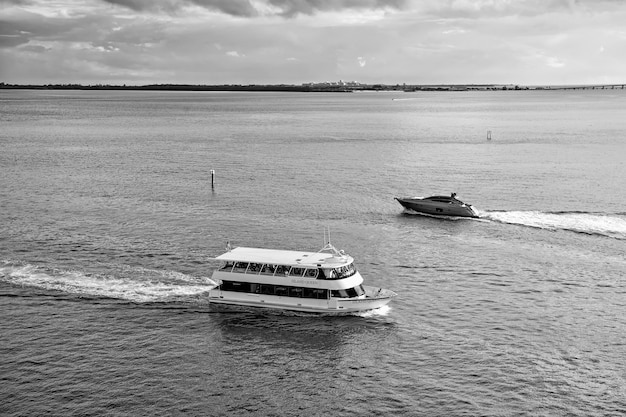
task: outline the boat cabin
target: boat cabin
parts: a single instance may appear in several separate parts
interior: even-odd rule
[[[356,269],[353,263],[343,266],[325,269],[317,266],[313,267],[294,266],[277,264],[265,264],[253,262],[229,261],[225,261],[219,268],[220,271],[248,274],[274,276],[297,277],[302,277],[312,279],[322,279],[333,280],[346,278],[356,274]]]
[[[225,272],[273,276],[304,277],[302,278],[333,280],[348,278],[357,272],[351,257],[342,253],[304,252],[237,247],[224,254],[217,257],[222,263],[218,270]]]
[[[326,299],[333,297],[340,298],[358,298],[365,295],[365,290],[361,284],[346,289],[320,288],[326,285],[314,284],[315,280],[334,281],[349,278],[357,274],[357,270],[351,257],[342,253],[302,252],[237,247],[215,258],[222,261],[215,276],[221,281],[219,288],[223,291],[227,291],[291,297]],[[277,284],[276,277],[286,279],[284,283]]]

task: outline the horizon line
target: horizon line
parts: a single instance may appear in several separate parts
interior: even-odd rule
[[[362,90],[386,90],[410,92],[435,90],[444,91],[495,90],[551,90],[574,89],[626,89],[626,83],[586,84],[538,84],[526,85],[511,83],[457,83],[419,84],[395,83],[397,84],[346,82],[341,81],[337,82],[311,82],[298,84],[208,84],[168,83],[134,84],[106,84],[100,83],[92,84],[70,83],[24,84],[15,84],[0,82],[0,89],[112,89],[125,90],[139,89],[148,90],[152,89],[163,90],[211,90],[215,91],[224,90],[255,91],[262,90],[312,92],[328,91],[333,92],[350,92]]]

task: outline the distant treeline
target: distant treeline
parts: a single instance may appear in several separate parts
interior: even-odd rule
[[[104,85],[56,84],[34,85],[12,84],[0,83],[0,89],[36,89],[59,90],[140,90],[161,91],[165,90],[170,91],[277,91],[310,92],[315,91],[348,92],[353,90],[348,88],[337,86],[330,86],[290,85],[198,85],[176,84],[158,84],[137,86],[117,85]]]
[[[179,84],[156,84],[136,86],[99,84],[93,85],[69,84],[47,84],[41,85],[0,83],[0,89],[35,89],[58,90],[135,90],[158,91],[254,91],[261,92],[265,91],[284,92],[344,92],[367,91],[402,91],[406,92],[429,91],[476,91],[499,90],[553,90],[576,89],[624,89],[626,84],[596,85],[542,86],[497,85],[493,84],[469,85],[416,85],[398,84],[394,85],[378,84],[369,85],[361,84],[344,85],[331,83],[292,85],[283,84],[273,85],[263,85],[259,84],[241,85],[230,84],[226,85],[201,85]]]
[[[172,91],[266,91],[297,92],[343,92],[366,91],[403,91],[407,92],[418,91],[456,91],[479,90],[515,90],[523,89],[518,86],[476,85],[416,85],[398,84],[394,85],[378,84],[356,84],[344,85],[333,83],[314,83],[298,85],[290,85],[286,84],[270,85],[255,84],[245,85],[230,84],[224,85],[200,85],[178,84],[156,84],[136,86],[99,84],[94,85],[66,84],[24,85],[0,83],[0,89],[39,89],[62,90],[142,90],[161,91],[165,90]]]

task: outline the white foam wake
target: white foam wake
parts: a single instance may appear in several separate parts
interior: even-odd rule
[[[549,213],[537,211],[511,211],[495,212],[490,212],[480,213],[481,218],[504,223],[515,224],[538,228],[553,230],[567,230],[582,233],[602,235],[619,239],[626,239],[626,218],[614,216],[585,213]]]
[[[29,265],[13,265],[6,261],[0,268],[0,280],[17,285],[33,287],[49,290],[55,290],[70,294],[94,297],[103,297],[127,300],[134,302],[159,302],[184,299],[202,294],[218,285],[207,277],[194,277],[173,271],[160,271],[129,267],[119,268],[125,272],[115,275],[94,275],[76,271],[51,270],[46,268]]]
[[[359,312],[353,314],[362,317],[387,316],[391,310],[391,308],[389,305],[385,305],[376,309]]]

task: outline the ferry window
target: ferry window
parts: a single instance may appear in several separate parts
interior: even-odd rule
[[[360,296],[365,294],[365,291],[362,285],[359,285],[353,289],[357,292],[357,296]]]
[[[304,269],[302,268],[292,267],[290,271],[290,276],[302,276],[304,272]]]
[[[328,297],[328,290],[322,289],[308,288],[304,288],[303,291],[303,297],[305,298],[322,299],[327,299]]]
[[[248,283],[239,282],[235,281],[223,281],[221,285],[221,289],[225,291],[246,292],[250,292],[250,284]]]
[[[356,288],[349,288],[351,289],[347,289],[346,292],[348,296],[348,297],[352,298],[357,297],[357,293],[355,289]]]
[[[290,287],[289,292],[289,296],[292,297],[302,297],[303,295],[303,289],[299,287]]]
[[[305,276],[308,278],[316,278],[318,273],[318,270],[316,269],[307,269],[305,273]]]
[[[332,277],[329,279],[340,279],[352,276],[356,273],[356,269],[352,263],[348,265],[342,267],[336,268],[332,270],[330,276]]]
[[[322,289],[315,289],[313,290],[316,295],[316,298],[321,299],[327,299],[328,297],[328,290]]]
[[[274,273],[274,266],[272,265],[264,264],[261,268],[260,274],[270,275],[273,275]]]
[[[246,262],[237,262],[235,264],[233,272],[245,272],[248,266],[248,263]]]
[[[258,273],[261,267],[261,265],[256,263],[250,263],[248,267],[247,273],[251,273],[254,274]]]
[[[276,275],[288,275],[289,267],[281,265],[278,265],[276,269]]]
[[[223,263],[221,267],[220,266],[220,270],[227,270],[229,271],[233,269],[234,263],[231,261],[226,261],[228,262]]]
[[[222,281],[222,282],[219,288],[224,291],[242,292],[269,295],[284,296],[301,298],[320,299],[328,299],[329,291],[325,289],[308,288],[285,286],[277,286],[269,284],[261,284],[233,281]],[[348,298],[346,291],[342,290],[337,291],[332,291],[332,297]]]
[[[343,298],[347,298],[349,297],[346,291],[347,290],[333,290],[331,291],[331,295],[332,297]]]
[[[240,292],[250,292],[250,284],[241,282],[232,282],[232,287],[231,291]]]
[[[260,285],[260,290],[261,294],[267,294],[269,295],[274,294],[274,286],[272,285],[267,285],[264,284]]]

